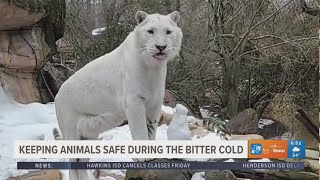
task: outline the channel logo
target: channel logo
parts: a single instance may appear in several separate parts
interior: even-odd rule
[[[254,155],[260,155],[262,152],[262,145],[260,144],[251,144],[250,147],[250,153]]]
[[[284,140],[249,140],[248,142],[249,152],[248,158],[287,158],[288,156],[288,141]]]

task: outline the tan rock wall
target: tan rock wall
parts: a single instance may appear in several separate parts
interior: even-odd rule
[[[44,8],[45,7],[38,7],[37,12],[30,13],[30,10],[26,9],[22,9],[16,6],[13,2],[9,3],[7,2],[9,1],[0,1],[0,30],[8,30],[17,29],[17,28],[29,26],[34,24],[40,20],[44,17],[46,12]]]
[[[40,102],[42,101],[38,86],[36,82],[37,76],[39,75],[39,71],[49,59],[50,48],[45,41],[45,35],[41,28],[34,27],[27,30],[22,30],[0,31],[0,80],[1,84],[5,87],[6,92],[10,92],[16,101],[22,103]]]
[[[16,101],[24,104],[34,102],[41,102],[41,97],[39,91],[37,87],[37,84],[35,84],[35,77],[34,73],[19,73],[15,72],[15,73],[11,72],[1,71],[1,68],[0,71],[0,82],[4,87],[5,92],[13,96],[14,100]]]

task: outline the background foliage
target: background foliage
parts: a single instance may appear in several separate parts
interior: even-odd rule
[[[317,114],[318,94],[317,78],[318,70],[318,33],[318,18],[302,12],[300,1],[294,0],[243,0],[239,1],[231,0],[112,0],[105,1],[101,0],[68,0],[67,5],[66,29],[64,38],[59,43],[60,55],[65,63],[77,70],[90,61],[115,49],[133,29],[136,23],[134,17],[136,10],[144,10],[150,13],[156,13],[167,14],[174,10],[180,11],[182,17],[179,23],[184,33],[183,46],[179,57],[168,64],[167,88],[176,92],[196,110],[203,105],[218,105],[232,116],[243,109],[255,106],[259,98],[267,93],[285,93],[293,95],[297,104]],[[92,36],[92,30],[102,27],[106,28],[100,35]],[[318,7],[317,1],[307,1],[309,7]]]

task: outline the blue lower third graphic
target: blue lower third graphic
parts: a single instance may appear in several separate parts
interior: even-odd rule
[[[183,162],[178,162],[17,162],[17,169],[217,169],[224,170],[228,169],[230,170],[253,169],[293,169],[297,170],[300,169],[304,169],[304,162],[190,162]]]
[[[288,158],[305,158],[305,141],[303,140],[289,140],[288,143]]]

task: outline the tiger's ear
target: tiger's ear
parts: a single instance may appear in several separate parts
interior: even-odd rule
[[[138,24],[139,24],[145,20],[148,15],[146,12],[142,11],[137,11],[135,15],[135,18]]]
[[[180,13],[177,11],[172,12],[171,14],[167,15],[176,23],[180,20]]]

